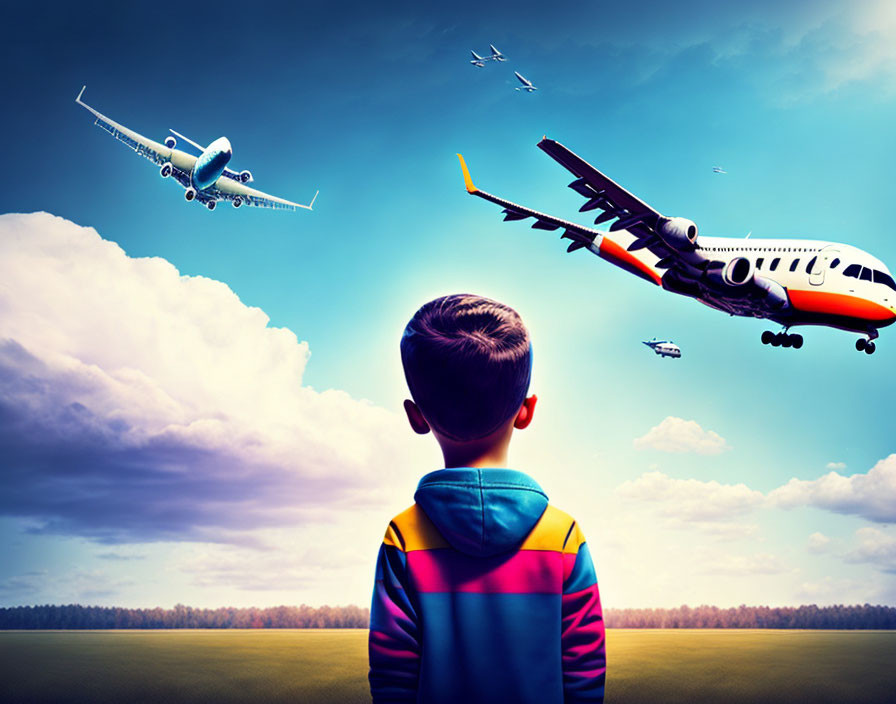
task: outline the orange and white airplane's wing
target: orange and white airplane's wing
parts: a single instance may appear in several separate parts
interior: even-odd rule
[[[652,253],[628,252],[624,242],[633,238],[618,237],[566,220],[534,210],[478,189],[473,182],[463,156],[458,154],[464,177],[467,192],[503,207],[504,221],[522,220],[528,218],[534,218],[533,228],[548,231],[564,230],[561,238],[573,240],[566,250],[570,252],[584,248],[635,275],[657,285],[661,284],[661,274],[656,268],[657,257]]]

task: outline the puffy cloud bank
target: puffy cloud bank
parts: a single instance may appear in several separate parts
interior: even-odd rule
[[[814,480],[791,479],[788,483],[770,493],[769,498],[774,503],[785,508],[807,505],[840,513],[857,515],[876,522],[885,523],[896,523],[896,454],[892,454],[880,461],[866,473],[844,476],[834,471]]]
[[[672,453],[686,453],[691,452],[704,455],[720,454],[730,448],[724,438],[713,431],[703,429],[696,421],[669,416],[658,425],[653,427],[643,436],[634,440],[634,447],[641,449],[649,448]]]
[[[44,213],[0,216],[0,467],[4,488],[0,495],[0,514],[32,518],[35,531],[72,533],[110,542],[173,539],[226,541],[246,529],[300,522],[304,514],[323,505],[348,507],[368,502],[399,471],[402,439],[396,416],[337,390],[318,392],[301,384],[310,349],[288,329],[270,327],[264,311],[244,304],[224,283],[197,276],[182,276],[168,261],[158,258],[133,258],[93,230]]]

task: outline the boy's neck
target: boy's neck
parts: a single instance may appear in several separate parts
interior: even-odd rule
[[[470,467],[474,468],[501,467],[507,467],[508,450],[513,426],[511,422],[508,425],[481,439],[464,442],[448,439],[436,432],[436,437],[441,447],[446,468]]]

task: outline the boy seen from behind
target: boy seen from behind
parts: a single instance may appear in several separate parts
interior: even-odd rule
[[[413,506],[391,520],[378,556],[369,634],[370,684],[373,702],[422,702],[434,704],[603,702],[605,671],[604,625],[595,573],[584,536],[573,518],[550,505],[542,488],[528,475],[506,468],[508,448],[514,429],[526,429],[532,419],[537,398],[527,395],[531,375],[532,353],[528,332],[517,312],[499,302],[473,295],[451,295],[424,304],[408,323],[401,341],[402,362],[413,401],[404,402],[409,422],[416,433],[433,433],[443,452],[445,467],[421,478]]]

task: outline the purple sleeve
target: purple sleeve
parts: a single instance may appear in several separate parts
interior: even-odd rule
[[[398,702],[416,702],[419,675],[420,650],[417,612],[407,592],[407,565],[405,553],[393,545],[382,544],[377,561],[376,578],[371,606],[369,640],[369,683],[374,704]]]
[[[603,702],[606,670],[605,631],[598,587],[592,560],[586,543],[581,542],[572,567],[564,582],[562,601],[561,641],[564,696],[564,702]]]

